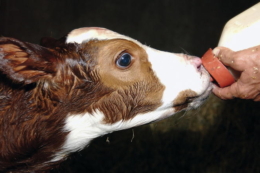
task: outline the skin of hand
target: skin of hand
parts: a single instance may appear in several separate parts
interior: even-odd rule
[[[243,50],[236,52],[224,47],[217,47],[213,50],[213,54],[226,66],[227,66],[241,74],[237,79],[236,82],[229,86],[228,87],[220,88],[215,84],[213,88],[213,93],[217,96],[224,100],[229,99],[237,98],[246,99],[251,99],[255,101],[260,101],[260,44],[259,46],[253,47]]]

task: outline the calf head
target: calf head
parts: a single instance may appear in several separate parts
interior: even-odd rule
[[[5,140],[0,141],[0,165],[0,170],[11,170],[15,168],[37,170],[65,159],[69,153],[83,149],[92,139],[114,131],[125,129],[162,119],[182,110],[198,107],[210,93],[211,87],[209,76],[202,66],[200,59],[183,54],[177,54],[160,51],[144,45],[133,39],[103,28],[82,28],[71,31],[65,39],[58,40],[46,38],[42,40],[42,46],[19,41],[11,38],[0,38],[0,45],[0,137]]]

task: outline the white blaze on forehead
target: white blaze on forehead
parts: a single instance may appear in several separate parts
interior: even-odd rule
[[[139,42],[131,38],[120,34],[104,28],[94,27],[86,27],[82,28],[76,29],[70,32],[67,37],[66,43],[78,43],[80,44],[87,41],[95,39],[100,40],[119,39],[124,39],[132,41],[139,45],[143,45]]]

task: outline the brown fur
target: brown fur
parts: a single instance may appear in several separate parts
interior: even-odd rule
[[[122,119],[127,120],[133,117],[138,113],[144,113],[155,109],[161,105],[161,102],[160,102],[164,88],[158,81],[158,80],[154,75],[151,68],[146,52],[140,47],[134,43],[130,41],[124,40],[120,40],[115,39],[115,40],[97,42],[97,45],[93,43],[90,45],[96,46],[103,51],[98,51],[98,65],[97,69],[99,72],[100,77],[105,86],[117,90],[108,96],[110,97],[105,97],[100,100],[102,104],[97,104],[95,108],[99,108],[103,112],[106,114],[105,122],[110,123],[114,123]],[[118,55],[122,52],[127,52],[131,54],[134,58],[134,59],[130,67],[126,69],[121,69],[115,66],[115,62]],[[111,106],[104,106],[104,102]]]
[[[97,108],[105,114],[104,123],[114,123],[120,120],[127,120],[132,118],[137,114],[153,110],[160,106],[160,101],[164,88],[151,71],[151,66],[147,59],[147,56],[144,50],[130,41],[123,40],[101,41],[94,40],[80,45],[76,44],[61,44],[57,47],[52,45],[48,48],[43,47],[9,38],[0,38],[0,139],[0,172],[19,172],[42,171],[50,168],[52,164],[46,164],[64,143],[67,133],[62,130],[66,116],[69,114],[80,114],[88,112],[90,113]],[[134,61],[128,69],[120,69],[114,65],[116,58],[122,52],[128,52],[133,55]]]
[[[174,107],[176,112],[180,111],[188,107],[188,105],[192,100],[198,96],[197,93],[189,89],[187,90],[185,90],[179,93],[177,97],[173,102]]]

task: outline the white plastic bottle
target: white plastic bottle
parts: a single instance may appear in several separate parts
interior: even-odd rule
[[[222,32],[220,40],[218,45],[221,46],[227,47],[235,51],[241,50],[258,45],[260,45],[260,2],[246,10],[228,21],[225,26]]]

